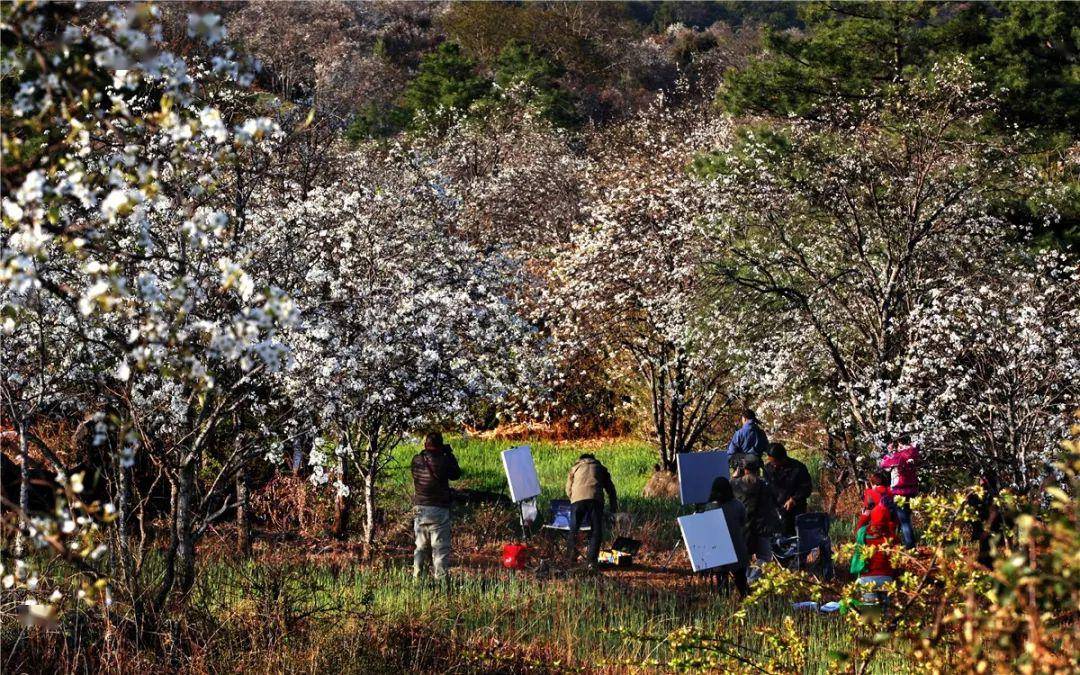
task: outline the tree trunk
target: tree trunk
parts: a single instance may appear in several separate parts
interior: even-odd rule
[[[178,514],[179,500],[179,491],[175,482],[171,486],[170,496],[171,510],[170,508],[171,532],[170,544],[165,556],[164,561],[162,582],[154,598],[154,611],[160,615],[165,606],[175,581],[176,573],[176,560],[179,538]]]
[[[124,585],[125,594],[131,598],[136,630],[140,630],[143,624],[143,604],[141,590],[138,586],[138,577],[132,552],[129,530],[131,519],[131,490],[130,469],[124,467],[120,458],[116,456],[115,463],[117,480],[116,487],[117,514],[113,526],[115,541],[115,557],[118,569],[117,576]]]
[[[19,507],[21,511],[19,519],[19,530],[16,536],[14,551],[17,557],[21,557],[25,551],[25,534],[29,527],[29,472],[28,443],[26,433],[26,420],[18,420],[18,436],[20,463],[20,478]]]
[[[348,531],[351,514],[351,495],[343,495],[339,493],[336,498],[335,505],[335,518],[333,526],[333,536],[338,539],[345,539]],[[342,484],[348,486],[350,477],[349,460],[347,456],[342,456],[340,472],[340,479]]]
[[[244,556],[250,555],[252,546],[249,513],[250,500],[249,495],[247,466],[241,468],[236,477],[237,509],[237,526],[238,538],[237,543],[240,554]]]
[[[370,559],[373,551],[375,528],[375,513],[377,466],[378,457],[375,446],[375,441],[371,440],[368,455],[368,465],[365,472],[363,490],[365,517],[363,539],[363,554],[365,559]]]
[[[196,472],[195,462],[189,459],[181,466],[178,477],[178,492],[176,525],[177,541],[178,584],[180,593],[185,594],[190,590],[194,582],[196,558],[195,543],[193,530]]]

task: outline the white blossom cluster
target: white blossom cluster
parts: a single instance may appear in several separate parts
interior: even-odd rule
[[[303,309],[300,319],[285,332],[295,360],[278,379],[295,406],[348,449],[343,461],[352,461],[365,452],[376,454],[365,461],[379,463],[404,434],[427,425],[461,420],[479,400],[500,401],[517,379],[521,341],[531,332],[518,314],[509,292],[517,277],[517,266],[499,252],[485,253],[451,234],[457,215],[457,204],[426,178],[400,150],[385,155],[357,154],[347,164],[352,186],[316,187],[303,200],[276,206],[256,216],[251,223],[267,233],[261,246],[289,252],[293,296]],[[318,448],[308,458],[316,466],[313,481],[326,482],[330,473],[325,464],[339,464],[342,458]],[[269,228],[269,221],[285,220],[287,228]],[[289,242],[298,240],[304,245],[289,249]]]
[[[696,154],[712,147],[722,126],[691,111],[675,110],[660,101],[642,116],[626,124],[594,152],[587,183],[586,222],[555,259],[551,283],[542,307],[551,322],[552,349],[568,362],[599,349],[609,363],[624,366],[608,371],[614,376],[624,374],[644,386],[663,461],[670,466],[676,453],[694,448],[728,399],[731,338],[742,331],[741,316],[727,294],[714,292],[705,269],[716,251],[707,220],[702,217],[708,202],[705,184],[687,171]],[[573,372],[561,367],[562,378],[574,378]]]
[[[1054,453],[1066,425],[1062,414],[1077,403],[1077,364],[1070,351],[1077,338],[1075,281],[1069,267],[1029,259],[1019,233],[1000,215],[1001,185],[1036,190],[1038,181],[1008,139],[979,133],[993,102],[961,63],[942,63],[932,77],[913,83],[906,97],[868,106],[837,103],[832,120],[798,121],[765,130],[744,127],[725,141],[712,168],[716,235],[726,250],[719,262],[722,275],[767,306],[768,339],[751,347],[742,380],[781,411],[827,420],[829,431],[851,454],[843,462],[875,459],[890,440],[905,432],[925,445],[931,470],[954,470],[958,456],[984,463],[994,459],[1002,473],[1024,486]],[[1009,368],[1024,369],[1034,377],[1020,388]],[[976,348],[985,339],[996,366],[987,372],[987,348]]]
[[[244,269],[252,252],[235,220],[237,163],[257,163],[281,136],[273,121],[260,117],[228,123],[188,71],[185,61],[162,48],[155,8],[110,7],[100,31],[69,27],[58,43],[41,43],[41,6],[29,2],[15,7],[4,23],[22,43],[4,45],[4,73],[24,76],[13,110],[26,126],[4,131],[5,166],[15,184],[3,197],[4,233],[0,255],[0,314],[3,331],[3,413],[22,433],[37,414],[93,419],[95,443],[116,446],[119,466],[131,467],[140,448],[150,447],[169,471],[198,461],[198,450],[207,440],[211,415],[249,402],[260,373],[284,369],[291,357],[277,333],[296,316],[289,296],[266,277],[255,279]],[[33,525],[23,512],[19,529],[40,545],[71,540],[82,566],[92,567],[101,551],[85,542],[102,540],[90,516]],[[192,16],[189,31],[215,46],[223,37],[216,19]],[[215,62],[215,76],[236,79],[239,69],[227,49]],[[38,132],[43,139],[41,149],[26,148],[27,136]],[[85,505],[87,511],[113,511],[108,505]]]

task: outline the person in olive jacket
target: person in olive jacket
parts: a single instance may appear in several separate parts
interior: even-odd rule
[[[778,507],[783,533],[790,536],[796,534],[795,521],[797,516],[807,512],[807,501],[813,489],[811,477],[805,464],[788,456],[786,449],[781,443],[771,443],[766,453],[766,478],[771,487],[774,500]]]
[[[604,492],[610,497],[612,512],[618,510],[617,494],[609,472],[592,454],[586,453],[580,456],[578,461],[571,467],[566,484],[566,493],[571,502],[570,513],[570,527],[568,535],[568,557],[571,564],[575,561],[577,553],[576,541],[578,532],[581,526],[586,523],[591,527],[587,555],[587,565],[595,571],[602,537],[604,506]]]
[[[423,451],[414,456],[411,465],[414,488],[414,523],[415,545],[413,569],[415,577],[419,578],[425,567],[430,564],[435,578],[441,580],[447,577],[450,564],[451,532],[451,491],[448,482],[460,478],[461,472],[458,462],[449,445],[444,444],[440,433],[430,433],[425,438]]]

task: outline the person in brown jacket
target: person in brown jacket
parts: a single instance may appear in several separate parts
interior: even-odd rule
[[[423,451],[414,456],[411,465],[414,488],[414,529],[415,541],[414,564],[414,577],[419,578],[429,563],[436,579],[446,579],[450,565],[451,523],[451,495],[449,481],[458,479],[461,475],[459,464],[449,445],[444,443],[440,433],[430,433],[425,438]]]
[[[604,506],[604,492],[610,497],[612,511],[618,511],[617,494],[609,472],[592,454],[584,453],[569,471],[566,486],[566,493],[571,502],[570,515],[570,527],[568,535],[568,557],[571,565],[575,561],[577,554],[576,540],[578,531],[582,525],[587,523],[591,528],[587,553],[587,564],[590,570],[595,571],[602,537]]]

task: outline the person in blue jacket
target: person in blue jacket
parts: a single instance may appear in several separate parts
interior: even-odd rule
[[[747,408],[742,413],[742,425],[734,434],[727,447],[727,453],[732,456],[740,454],[752,454],[760,459],[768,448],[769,442],[766,434],[760,425],[753,410]]]

